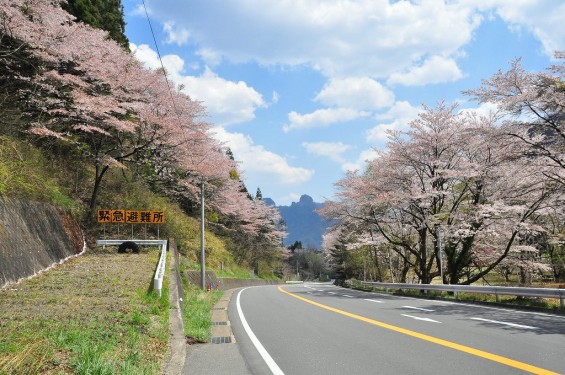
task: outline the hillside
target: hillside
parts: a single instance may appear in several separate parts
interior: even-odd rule
[[[29,4],[22,0],[7,3],[2,8],[5,22],[0,25],[0,67],[4,73],[0,81],[0,197],[43,202],[68,209],[84,231],[88,245],[100,235],[118,235],[121,225],[116,221],[103,226],[96,223],[96,210],[167,211],[164,226],[125,226],[129,235],[176,237],[182,254],[198,265],[198,226],[184,225],[200,214],[201,187],[205,188],[207,228],[219,241],[206,240],[207,261],[210,266],[256,268],[269,275],[280,269],[280,236],[276,227],[276,211],[258,199],[249,199],[237,169],[237,162],[214,136],[211,123],[201,120],[207,111],[205,107],[168,83],[162,71],[147,69],[130,53],[97,27],[106,21],[82,16],[78,20],[87,20],[92,26],[78,22],[56,2],[41,0]],[[80,8],[73,13],[86,16],[98,5],[73,3]],[[113,3],[114,14],[120,15],[120,7]]]
[[[290,206],[276,206],[286,224],[286,228],[288,235],[283,242],[285,246],[289,246],[298,241],[302,242],[303,247],[307,247],[320,249],[322,244],[322,236],[329,224],[315,211],[324,205],[313,201],[312,197],[303,194],[298,202],[292,202]],[[276,203],[268,198],[264,200],[268,203]]]

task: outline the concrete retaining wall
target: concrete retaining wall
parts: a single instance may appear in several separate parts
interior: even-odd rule
[[[206,286],[210,285],[213,289],[226,290],[235,288],[265,285],[277,285],[284,284],[284,281],[276,280],[250,279],[226,278],[218,278],[214,272],[206,272]],[[200,271],[185,271],[185,275],[191,284],[199,286],[201,285],[201,281]]]
[[[0,289],[25,277],[32,276],[68,258],[81,253],[84,248],[84,241],[81,229],[71,216],[63,211],[47,204],[42,203],[14,200],[0,200]]]

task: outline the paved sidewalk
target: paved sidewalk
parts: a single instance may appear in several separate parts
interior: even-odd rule
[[[228,317],[227,310],[234,289],[224,291],[222,298],[217,303],[212,311],[212,319],[213,323],[211,335],[211,341],[216,343],[212,343],[192,345],[188,347],[186,358],[182,372],[183,375],[200,375],[204,374],[223,375],[246,375],[251,374],[235,340]]]
[[[216,375],[246,375],[251,374],[235,340],[228,317],[228,306],[234,289],[224,291],[221,299],[217,302],[212,311],[212,323],[211,342],[219,342],[215,343],[188,345],[184,333],[184,329],[180,306],[180,299],[183,294],[179,266],[178,254],[174,245],[169,248],[173,255],[169,265],[170,293],[170,338],[169,342],[170,348],[170,354],[164,371],[164,375],[205,375],[209,374]]]
[[[170,295],[169,326],[170,331],[169,348],[170,354],[164,371],[164,375],[225,375],[247,375],[251,374],[235,340],[228,316],[228,307],[232,295],[235,289],[226,290],[219,301],[215,304],[212,313],[212,322],[211,343],[203,344],[188,345],[184,333],[184,327],[181,314],[180,299],[183,295],[182,284],[179,268],[179,255],[174,245],[169,248],[173,256],[169,264]]]

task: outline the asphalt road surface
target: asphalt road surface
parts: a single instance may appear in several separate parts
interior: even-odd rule
[[[256,374],[434,374],[546,374],[565,373],[565,317],[545,314],[441,301],[408,298],[341,288],[328,284],[304,284],[295,285],[251,287],[235,292],[230,302],[229,315],[235,337],[249,368]]]

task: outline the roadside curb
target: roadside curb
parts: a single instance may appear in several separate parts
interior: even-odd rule
[[[212,310],[212,323],[211,336],[209,343],[215,344],[226,343],[236,343],[236,341],[231,328],[231,324],[229,320],[227,311],[234,289],[230,289],[223,292],[221,299],[215,304]]]
[[[173,244],[170,248],[173,260],[170,262],[169,280],[170,278],[170,291],[169,300],[170,304],[169,317],[169,323],[170,333],[169,348],[170,354],[167,360],[164,372],[165,375],[177,375],[182,373],[187,353],[186,340],[184,333],[184,327],[179,295],[182,295],[181,289],[182,285],[180,278],[178,254],[175,246]]]

